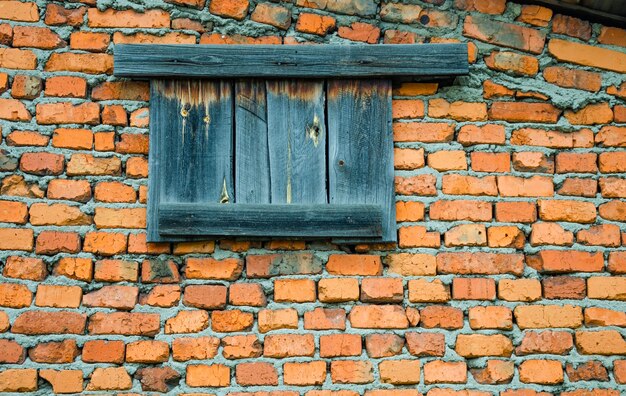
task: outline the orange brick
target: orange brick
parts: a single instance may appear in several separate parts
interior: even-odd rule
[[[490,221],[492,217],[492,204],[487,202],[463,200],[446,201],[442,200],[431,203],[429,210],[431,220],[454,221],[458,220],[481,221]]]
[[[325,278],[318,281],[318,294],[320,302],[335,303],[351,301],[357,301],[359,298],[359,282],[357,279],[349,278]]]
[[[408,320],[405,312],[401,306],[393,305],[383,305],[379,306],[375,305],[359,305],[352,308],[349,315],[349,319],[353,328],[370,328],[393,329],[400,329],[408,327]]]
[[[465,362],[447,362],[436,360],[424,364],[423,371],[424,369],[424,380],[425,384],[450,383],[465,383],[467,380],[467,367]]]
[[[498,282],[498,298],[507,301],[535,301],[541,299],[542,292],[541,287],[541,283],[535,279],[503,279]]]
[[[439,171],[458,170],[467,170],[467,161],[465,156],[465,152],[461,150],[454,151],[439,151],[428,154],[428,166],[434,169]]]
[[[34,234],[32,229],[3,228],[0,228],[0,250],[14,250],[31,251],[34,247]]]
[[[482,172],[510,172],[510,153],[498,153],[476,152],[472,152],[470,156],[471,160],[471,166],[473,171]]]
[[[167,342],[159,341],[136,341],[128,344],[126,348],[126,361],[130,363],[146,363],[151,364],[164,362],[168,360],[169,356],[169,345]]]
[[[460,334],[457,336],[455,349],[456,353],[465,358],[472,358],[488,356],[493,356],[510,357],[513,351],[513,345],[510,339],[506,336],[502,334],[487,335],[481,334]]]
[[[410,302],[430,302],[434,303],[439,302],[447,302],[451,298],[449,286],[444,284],[438,279],[431,281],[420,279],[413,279],[408,281],[408,297]]]
[[[55,147],[82,150],[91,150],[93,143],[93,134],[90,130],[84,129],[57,128],[54,132],[52,139],[52,145]]]
[[[36,294],[35,305],[41,307],[70,308],[77,308],[81,305],[82,291],[81,287],[75,286],[47,285],[38,285]]]
[[[0,307],[17,308],[22,308],[30,306],[33,294],[25,285],[13,283],[0,283]]]
[[[551,55],[559,61],[573,63],[622,73],[626,72],[626,54],[620,52],[585,44],[555,38],[550,40],[548,44],[548,50]]]
[[[407,148],[394,148],[394,166],[396,169],[409,170],[421,168],[424,166],[424,148],[417,149]]]
[[[380,375],[381,381],[385,383],[390,383],[396,385],[407,385],[418,384],[420,381],[420,360],[388,360],[380,362],[378,367]]]
[[[4,269],[2,273],[4,277],[37,281],[41,281],[45,279],[47,275],[47,268],[42,259],[25,257],[10,256],[6,258]]]
[[[429,328],[457,329],[463,327],[463,312],[459,309],[453,307],[432,305],[426,307],[420,311],[422,327]]]
[[[526,383],[532,383],[548,385],[555,385],[563,382],[563,370],[562,365],[560,362],[552,360],[526,360],[520,364],[519,369],[520,381]]]
[[[316,285],[314,281],[309,279],[282,279],[274,281],[274,301],[281,302],[294,302],[296,303],[311,302],[316,300]]]
[[[313,356],[315,351],[314,338],[312,334],[270,334],[265,337],[263,353],[265,357],[280,358],[298,356]]]
[[[487,119],[487,105],[484,103],[471,103],[458,101],[450,103],[444,99],[439,98],[437,99],[431,99],[428,103],[428,116],[435,118],[450,118],[459,121],[479,121]]]
[[[392,105],[393,119],[409,119],[422,118],[424,115],[424,102],[421,100],[410,100],[407,99],[403,100],[393,100]]]
[[[219,347],[220,341],[218,338],[214,337],[177,337],[172,342],[172,354],[175,361],[186,361],[194,359],[203,360],[212,358],[216,356]]]
[[[214,364],[212,365],[190,365],[186,367],[186,382],[189,387],[224,387],[230,385],[230,367],[220,364]]]
[[[110,42],[110,35],[107,33],[85,32],[73,32],[70,37],[70,45],[71,49],[77,50],[81,50],[97,52],[105,52]]]
[[[300,13],[295,29],[300,32],[324,36],[334,30],[336,26],[336,20],[332,17],[309,13]]]
[[[326,268],[329,273],[335,275],[361,275],[365,276],[380,275],[382,274],[382,264],[380,256],[370,255],[335,255],[330,255]]]
[[[283,366],[283,376],[285,384],[290,385],[300,386],[319,385],[323,384],[326,378],[327,371],[326,366],[326,362],[322,361],[314,361],[312,362],[296,363],[298,362],[290,363],[285,363]]]
[[[471,329],[491,329],[510,330],[513,328],[512,315],[511,309],[501,306],[477,306],[475,307],[470,307],[468,316]]]
[[[331,378],[333,383],[341,383],[364,384],[369,383],[374,381],[373,372],[373,364],[369,361],[340,360],[342,361],[331,361]]]

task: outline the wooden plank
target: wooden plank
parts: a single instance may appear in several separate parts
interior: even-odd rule
[[[233,134],[232,128],[233,112],[232,88],[230,82],[216,81],[163,80],[152,82],[150,150],[150,184],[149,188],[151,213],[148,228],[149,241],[162,241],[154,216],[158,216],[158,204],[165,202],[232,202],[234,196],[233,191],[232,146]]]
[[[244,80],[236,82],[235,117],[235,185],[236,203],[270,203],[270,182],[267,115],[265,80]]]
[[[316,238],[321,237],[371,237],[380,236],[382,232],[381,224],[382,216],[380,207],[376,205],[329,205],[325,204],[313,205],[285,204],[239,204],[231,205],[209,204],[160,204],[159,209],[159,228],[162,235],[214,236],[240,236]]]
[[[376,242],[395,242],[397,238],[396,234],[392,124],[391,103],[391,80],[329,80],[327,89],[328,93],[329,177],[329,204],[372,204],[381,206],[383,217],[383,236]]]
[[[267,101],[269,144],[269,161],[272,203],[327,203],[326,168],[325,95],[323,81],[285,80],[269,80],[267,84]]]
[[[468,73],[467,44],[462,43],[444,44],[376,45],[326,45],[312,46],[290,45],[228,45],[167,45],[117,44],[114,49],[114,75],[121,77],[145,77],[220,78],[243,77],[317,78],[330,77],[419,76],[463,75]]]

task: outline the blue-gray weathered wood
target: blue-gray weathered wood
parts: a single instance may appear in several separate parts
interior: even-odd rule
[[[162,235],[207,236],[211,237],[230,236],[255,237],[295,237],[299,238],[340,237],[379,237],[382,233],[382,215],[380,205],[330,205],[326,204],[312,205],[286,204],[237,204],[231,205],[209,204],[163,204],[159,205],[159,229]]]
[[[467,43],[451,44],[371,45],[318,45],[312,46],[290,45],[190,45],[119,44],[114,47],[114,75],[120,77],[149,78],[168,77],[191,78],[274,77],[315,78],[406,76],[438,76],[463,75],[468,73]]]
[[[148,241],[162,241],[158,224],[155,220],[159,203],[196,202],[230,202],[234,199],[233,188],[233,99],[231,82],[225,81],[156,80],[152,82],[151,97],[150,168]]]
[[[370,242],[396,242],[396,230],[394,180],[391,87],[391,80],[329,80],[327,89],[328,103],[327,107],[329,146],[329,204],[373,204],[381,206],[383,217],[383,237]]]
[[[265,80],[246,79],[235,83],[236,96],[235,103],[235,203],[270,203],[270,178],[266,97]]]
[[[267,104],[269,144],[269,162],[272,203],[327,203],[326,170],[325,94],[323,81],[287,80],[268,80],[267,85]]]

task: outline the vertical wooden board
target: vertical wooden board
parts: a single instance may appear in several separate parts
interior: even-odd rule
[[[354,80],[328,80],[328,95],[329,183],[329,198],[331,204],[378,204],[382,206],[383,214],[383,238],[377,242],[396,242],[396,230],[394,180],[392,119],[391,106],[391,80]]]
[[[267,84],[267,102],[271,196],[271,203],[327,203],[326,170],[326,147],[325,102],[324,82],[304,80],[269,80]]]
[[[236,82],[235,87],[236,94],[235,103],[235,203],[270,203],[270,178],[268,140],[266,95],[265,80],[256,80],[249,79]]]
[[[232,202],[234,197],[232,164],[233,150],[233,99],[231,82],[225,81],[205,81],[163,80],[152,82],[150,133],[151,140],[149,197],[150,201],[149,238],[154,241],[160,240],[156,223],[157,207],[152,206],[160,203],[193,202],[215,203],[225,201]]]

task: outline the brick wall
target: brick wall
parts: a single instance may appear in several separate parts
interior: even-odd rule
[[[618,396],[626,379],[626,224],[626,31],[556,14],[549,9],[496,0],[428,0],[381,4],[371,0],[303,0],[281,3],[241,0],[58,1],[0,1],[0,270],[0,391],[53,393],[110,392],[278,396],[446,396],[529,395]],[[114,43],[256,44],[468,42],[471,73],[450,83],[425,82],[397,84],[393,106],[399,246],[357,246],[351,250],[323,242],[277,241],[265,242],[225,241],[150,245],[145,242],[149,93],[147,84],[112,78]]]

